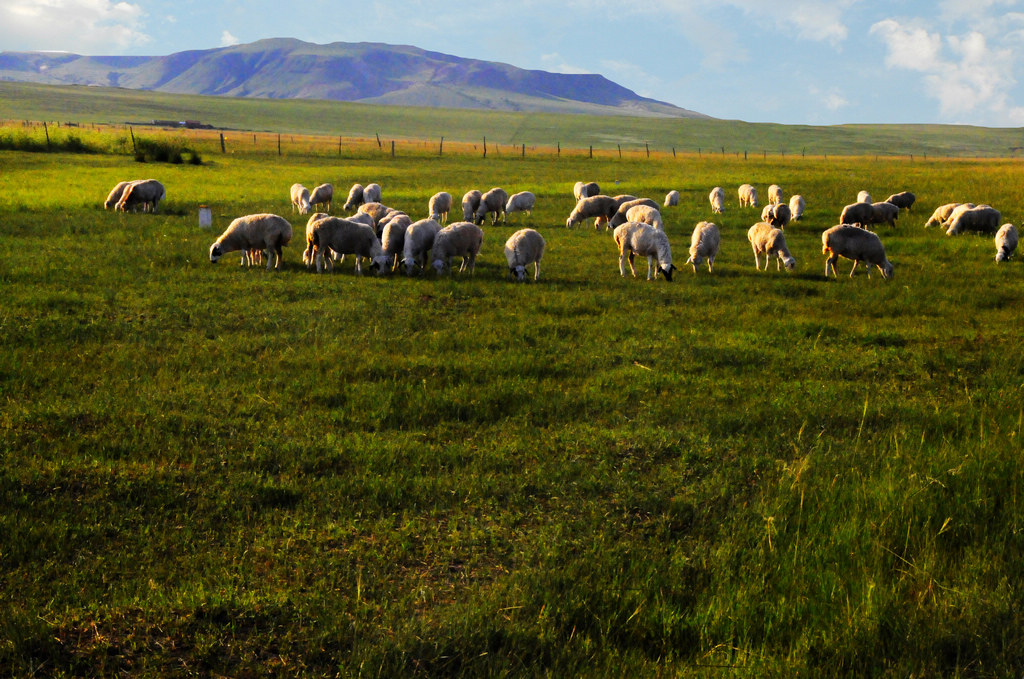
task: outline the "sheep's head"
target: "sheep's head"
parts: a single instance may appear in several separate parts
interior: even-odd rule
[[[414,273],[417,267],[415,259],[411,257],[403,259],[403,264],[405,271],[408,276],[412,276]]]
[[[215,243],[211,245],[210,252],[210,259],[211,263],[217,263],[218,261],[224,254],[220,247],[219,243]]]
[[[509,269],[511,275],[515,277],[517,281],[524,281],[526,277],[526,267],[522,265],[517,265]]]
[[[440,275],[443,271],[445,267],[445,261],[442,259],[435,259],[432,263],[433,268],[434,268],[437,275]]]
[[[787,253],[781,252],[780,251],[779,256],[787,271],[793,271],[796,265],[796,261],[794,257]]]
[[[894,274],[894,265],[890,261],[886,260],[883,265],[881,265],[878,267],[881,272],[883,276],[886,280],[891,280]]]
[[[657,272],[665,277],[666,281],[671,282],[673,273],[677,268],[673,264],[669,264],[667,269],[659,265],[657,271]]]
[[[387,270],[391,261],[391,257],[385,254],[381,254],[372,258],[370,269],[380,274]]]
[[[703,257],[697,255],[693,255],[687,260],[686,264],[691,264],[695,274],[698,266],[703,262]]]
[[[573,216],[569,215],[571,216],[567,218],[566,223],[566,228],[570,228],[573,226],[574,222]]]

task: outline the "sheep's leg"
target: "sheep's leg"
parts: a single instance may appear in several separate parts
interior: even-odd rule
[[[654,271],[653,266],[654,256],[648,256],[648,269],[647,280],[652,280],[654,276]]]
[[[468,258],[468,270],[471,277],[474,273],[475,269],[475,257],[476,257],[475,253],[471,253]]]
[[[709,256],[708,263],[709,273],[713,273],[714,257],[715,256],[711,256],[710,258]]]
[[[854,277],[855,272],[859,263],[858,260],[854,260],[853,268],[851,269],[850,276],[851,278]],[[870,269],[869,271],[869,278],[870,276]]]
[[[538,261],[535,261],[535,281],[539,281],[540,265],[540,260],[536,260]]]
[[[760,270],[760,263],[759,254],[757,250],[755,248],[754,252],[755,260],[755,266],[756,270]]]
[[[355,256],[355,270],[358,275],[362,275],[361,263],[363,258],[361,255],[357,254]]]

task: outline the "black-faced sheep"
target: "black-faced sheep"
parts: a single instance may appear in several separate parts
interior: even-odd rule
[[[765,254],[765,271],[772,255],[778,256],[777,269],[781,269],[780,265],[784,265],[787,270],[793,270],[797,261],[789,252],[783,231],[765,222],[759,222],[750,228],[747,235],[755,257],[755,267],[760,270],[760,254]]]
[[[996,235],[994,240],[996,249],[996,254],[995,258],[997,262],[1003,262],[1008,261],[1015,251],[1018,244],[1018,232],[1015,226],[1010,223],[1002,225]]]
[[[309,213],[311,209],[310,196],[309,190],[301,184],[295,183],[290,188],[290,199],[294,210],[298,211],[301,216]]]
[[[676,268],[672,263],[671,250],[667,236],[664,231],[642,223],[628,222],[614,229],[613,236],[620,253],[619,261],[620,275],[625,277],[625,266],[627,259],[634,279],[637,275],[634,266],[634,255],[646,256],[648,260],[648,280],[655,279],[660,272],[670,282]],[[658,265],[655,269],[655,259]]]
[[[515,232],[505,243],[504,250],[509,269],[510,275],[515,277],[519,281],[524,281],[526,276],[526,267],[532,262],[535,267],[534,281],[539,280],[540,262],[544,252],[546,244],[544,238],[536,230],[527,228]]]
[[[500,215],[503,225],[506,220],[505,213],[505,209],[508,199],[508,194],[503,188],[495,187],[482,194],[480,203],[475,215],[475,224],[482,225],[486,216],[491,214],[491,224],[495,226]]]
[[[269,214],[253,214],[234,219],[221,235],[210,247],[210,261],[215,264],[224,254],[234,251],[243,251],[243,266],[250,263],[250,251],[255,250],[264,250],[267,255],[267,269],[280,269],[281,263],[282,247],[288,244],[292,237],[292,228],[289,222],[280,216]]]

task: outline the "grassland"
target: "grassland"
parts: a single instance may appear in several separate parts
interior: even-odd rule
[[[1021,451],[1024,379],[1020,350],[1024,270],[1019,260],[997,267],[989,237],[947,237],[920,227],[934,206],[955,199],[991,203],[1017,223],[1024,190],[1019,161],[993,160],[682,156],[519,157],[421,153],[392,158],[375,146],[338,156],[245,150],[208,154],[204,166],[137,164],[124,155],[0,152],[0,674],[15,676],[315,676],[1012,677],[1024,666],[1024,613],[1019,572],[1024,545]],[[549,243],[540,283],[509,283],[501,249],[513,226],[488,227],[476,276],[356,277],[350,267],[320,277],[301,268],[299,234],[278,274],[207,262],[208,245],[233,217],[258,210],[289,214],[287,186],[381,182],[385,203],[421,216],[431,193],[501,186],[537,193],[539,209],[516,223],[540,229]],[[706,196],[712,185],[728,188],[723,250],[714,275],[682,269],[673,283],[622,279],[609,233],[562,228],[576,179],[597,179],[608,192],[659,197],[674,187],[684,198],[665,218],[679,264],[695,221],[710,217]],[[919,204],[883,235],[897,277],[825,280],[819,235],[862,187],[877,196],[911,188]],[[755,272],[744,234],[757,213],[737,208],[734,188],[745,181],[807,196],[807,218],[786,230],[797,272]],[[112,214],[99,207],[109,188],[123,177],[158,177],[169,189],[162,214]],[[196,227],[200,203],[214,209],[214,232]]]

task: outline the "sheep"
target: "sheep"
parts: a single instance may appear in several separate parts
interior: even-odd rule
[[[961,203],[949,203],[937,207],[931,216],[924,225],[925,229],[931,226],[945,226],[955,209],[962,205]],[[974,204],[970,204],[972,208]]]
[[[871,265],[877,266],[885,279],[892,279],[894,271],[892,263],[886,257],[884,248],[877,234],[865,229],[846,224],[840,224],[822,232],[822,253],[828,255],[825,265],[825,276],[828,277],[829,271],[837,278],[835,264],[840,256],[851,260],[855,263],[849,276],[853,277],[859,262],[865,262],[868,266],[868,277],[870,278]]]
[[[332,184],[328,183],[324,183],[314,188],[310,195],[309,201],[311,206],[315,206],[318,210],[323,206],[324,212],[329,213],[333,197],[333,193],[334,189]]]
[[[801,221],[805,209],[805,200],[801,194],[795,194],[790,198],[789,205],[792,221]]]
[[[979,205],[979,206],[961,211],[952,218],[946,232],[947,236],[957,235],[963,231],[968,230],[986,233],[995,233],[999,228],[1001,213],[997,210],[987,205]]]
[[[616,213],[618,206],[616,199],[612,197],[603,195],[584,197],[579,200],[566,221],[566,227],[570,228],[576,224],[580,224],[589,218],[595,218],[595,229],[599,228],[601,222],[606,223]]]
[[[381,202],[382,198],[382,190],[380,185],[375,183],[369,183],[363,190],[363,199],[365,203],[374,202]]]
[[[461,256],[463,260],[459,272],[468,269],[472,276],[475,266],[475,260],[480,251],[484,235],[479,226],[470,222],[457,222],[440,230],[435,237],[431,253],[432,265],[439,276],[447,265],[451,271],[450,261],[453,256]]]
[[[616,211],[620,208],[625,204],[629,202],[640,200],[637,196],[626,194],[621,194],[613,197],[615,201],[615,209]],[[655,203],[654,207],[657,207],[657,204]],[[653,200],[650,202],[654,202]]]
[[[124,190],[131,182],[127,181],[121,181],[111,190],[104,202],[104,209],[108,210],[114,207],[119,202]]]
[[[770,185],[768,190],[769,204],[778,204],[782,203],[782,199],[783,193],[782,189],[779,185],[773,184]]]
[[[532,192],[526,191],[515,193],[509,197],[505,207],[505,213],[506,215],[518,212],[526,212],[528,216],[532,216],[532,211],[535,205],[536,198]]]
[[[442,228],[440,224],[433,219],[425,219],[415,222],[407,227],[404,239],[403,252],[403,262],[407,275],[412,275],[417,265],[426,270],[428,259],[428,254],[432,247],[437,234]]]
[[[670,190],[666,195],[664,203],[664,207],[678,206],[680,198],[680,193],[676,190]]]
[[[476,212],[479,207],[482,196],[482,193],[478,190],[470,190],[463,195],[462,202],[464,221],[473,221]]]
[[[535,267],[534,281],[539,280],[540,262],[546,246],[544,238],[535,229],[525,228],[513,233],[505,243],[504,250],[509,269],[510,275],[515,277],[519,281],[524,281],[526,276],[526,267],[532,262]]]
[[[608,227],[613,229],[618,226],[628,221],[626,215],[630,209],[639,205],[645,205],[658,210],[658,205],[653,199],[642,198],[622,203],[617,209],[608,222]]]
[[[639,222],[649,224],[660,230],[664,230],[664,222],[660,211],[656,208],[641,204],[630,208],[626,214],[626,222]]]
[[[312,236],[315,223],[330,216],[325,213],[321,213],[317,212],[310,216],[306,228],[306,248],[303,253],[302,260],[309,270],[315,263],[315,248],[313,244],[313,240]]]
[[[124,212],[138,205],[142,206],[143,211],[156,213],[160,201],[166,197],[166,192],[163,184],[154,179],[132,181],[123,188],[122,194],[115,206],[116,211]]]
[[[442,191],[432,195],[428,202],[428,218],[443,223],[447,222],[448,217],[452,204],[452,197],[450,193]]]
[[[249,251],[256,249],[266,250],[267,255],[267,270],[280,269],[282,248],[290,242],[292,237],[292,225],[282,217],[271,214],[254,214],[236,218],[210,247],[210,261],[215,264],[226,252],[243,251],[242,266],[250,264]]]
[[[757,193],[755,188],[749,184],[744,184],[739,187],[738,192],[740,207],[748,206],[751,207],[757,207]]]
[[[784,229],[791,219],[791,211],[788,205],[784,203],[767,204],[762,211],[761,220],[769,223],[773,226],[780,229]]]
[[[719,186],[715,186],[711,191],[709,195],[709,201],[711,205],[713,213],[722,214],[724,211],[725,193],[723,188]]]
[[[386,206],[378,202],[366,202],[359,207],[357,211],[359,213],[364,213],[370,215],[373,219],[375,227],[394,209]]]
[[[705,258],[707,259],[709,272],[713,272],[713,265],[719,251],[721,239],[719,229],[715,223],[703,221],[697,224],[692,234],[689,252],[689,258],[686,263],[691,264],[696,274],[697,268]]]
[[[673,264],[669,242],[665,232],[645,223],[628,222],[617,227],[612,234],[620,252],[619,263],[620,275],[625,277],[625,264],[628,258],[630,269],[635,279],[636,273],[634,266],[634,255],[646,256],[648,260],[648,271],[647,280],[653,280],[660,272],[669,283],[676,268]],[[653,268],[655,257],[657,261],[657,269]]]
[[[297,211],[300,215],[304,215],[310,212],[311,207],[309,190],[301,184],[296,183],[291,186],[290,191],[290,196],[293,209]]]
[[[386,214],[376,223],[375,230],[379,238],[383,239],[383,233],[387,226],[394,221],[399,220],[404,221],[406,226],[410,225],[412,221],[410,217],[405,212],[391,208],[387,208]]]
[[[901,209],[905,209],[909,212],[916,199],[915,195],[907,190],[890,196],[885,201],[895,205]]]
[[[841,213],[839,222],[842,224],[855,224],[866,225],[871,224],[874,217],[874,211],[872,207],[872,203],[866,202],[857,202],[844,207]]]
[[[397,268],[400,258],[404,253],[404,243],[406,231],[413,221],[405,213],[401,213],[387,221],[380,235],[383,252],[387,256],[392,272]]]
[[[365,224],[342,218],[329,216],[316,222],[313,229],[312,241],[316,254],[316,267],[319,274],[326,268],[333,270],[334,266],[331,258],[324,258],[325,251],[330,250],[340,255],[355,254],[355,270],[358,275],[362,275],[362,260],[365,256],[371,260],[370,270],[382,271],[390,261],[390,257],[383,252],[382,245],[373,228]]]
[[[1015,226],[1011,223],[1007,223],[1002,226],[996,234],[994,239],[997,252],[995,258],[997,262],[1001,262],[1008,261],[1016,249],[1018,242],[1018,232]]]
[[[869,223],[874,224],[886,223],[895,228],[895,222],[899,215],[900,208],[890,202],[884,201],[871,204],[872,215]]]
[[[343,210],[348,211],[354,210],[364,203],[364,186],[356,182],[350,189],[346,202],[343,207]]]
[[[865,190],[860,190],[858,193],[856,202],[861,203],[872,203],[873,201],[870,193]]]
[[[780,265],[784,265],[787,270],[794,270],[797,261],[790,253],[786,244],[784,232],[768,223],[760,222],[751,227],[748,231],[748,239],[752,247],[755,258],[755,267],[760,271],[760,262],[759,257],[761,253],[765,253],[765,272],[767,270],[771,255],[778,255],[777,270],[781,268]]]
[[[600,188],[598,184],[594,182],[585,183],[580,181],[574,185],[573,194],[577,202],[583,198],[598,195],[600,195]]]
[[[508,194],[503,188],[495,187],[483,194],[475,215],[475,224],[482,225],[487,213],[492,215],[491,222],[492,226],[496,224],[500,215],[503,225],[506,221],[505,209],[508,199]]]

